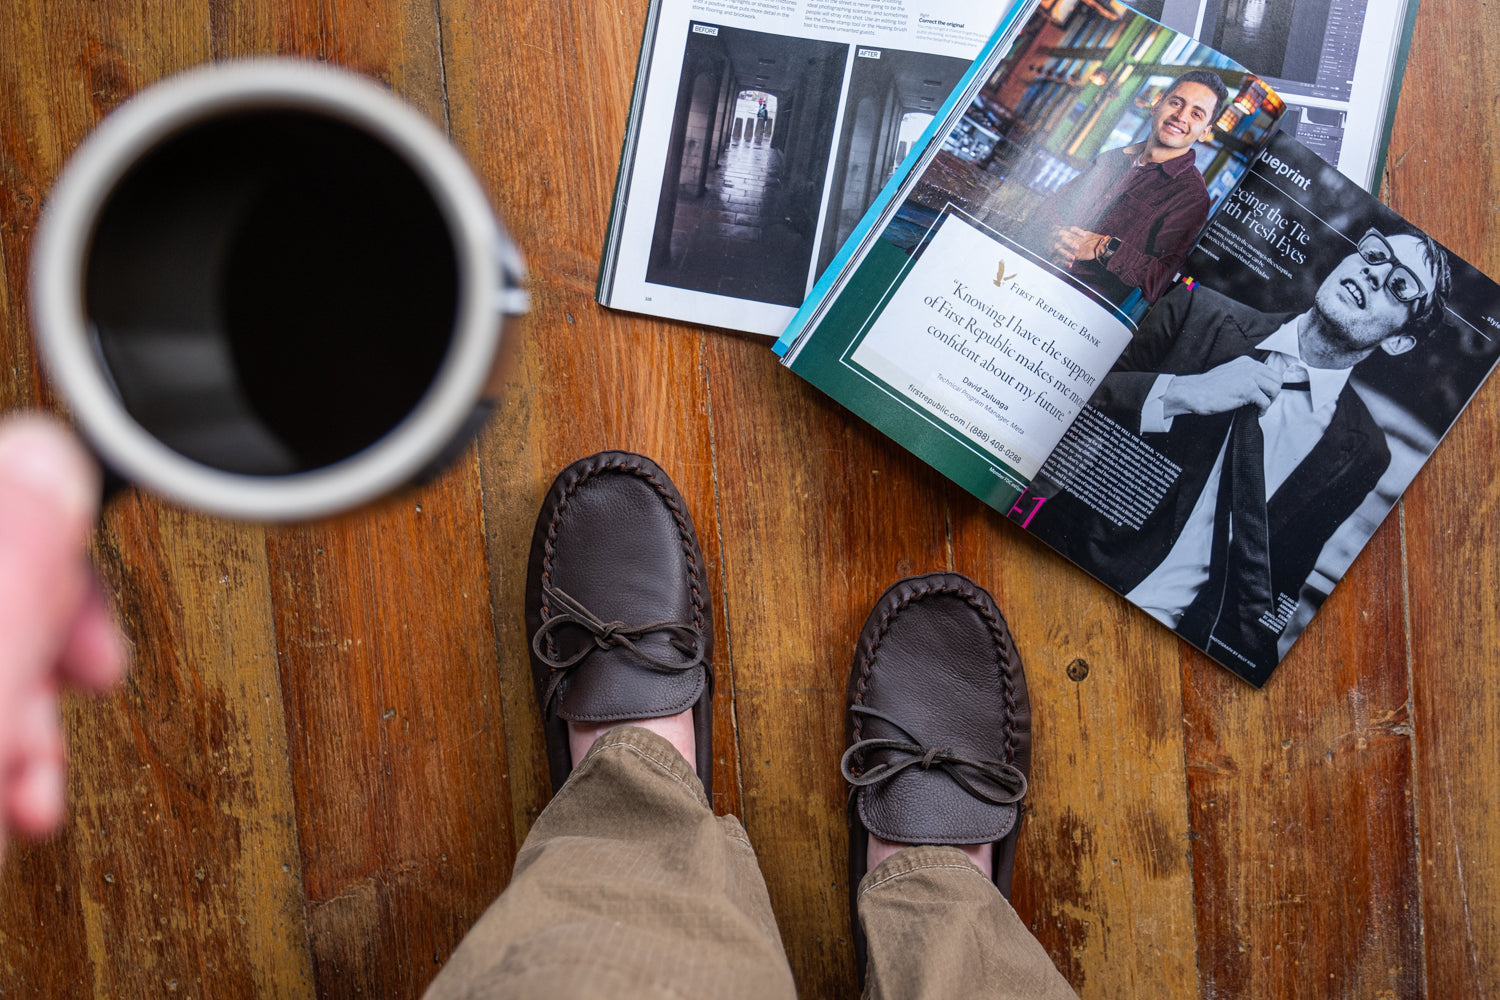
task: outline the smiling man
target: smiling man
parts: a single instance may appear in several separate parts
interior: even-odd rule
[[[1442,323],[1452,280],[1445,252],[1427,236],[1385,235],[1371,228],[1321,282],[1311,307],[1300,314],[1265,314],[1209,289],[1179,284],[1159,302],[1089,403],[1181,469],[1139,530],[1112,523],[1081,498],[1065,492],[1043,505],[1030,526],[1035,533],[1189,640],[1216,655],[1240,658],[1251,676],[1275,666],[1282,633],[1325,544],[1375,487],[1391,461],[1386,439],[1349,380],[1353,368],[1376,351],[1402,356]]]
[[[1204,179],[1196,167],[1193,146],[1208,136],[1229,95],[1219,75],[1207,70],[1191,70],[1177,77],[1152,107],[1149,133],[1143,142],[1102,152],[1079,176],[1059,190],[1041,206],[1031,227],[1033,244],[1057,264],[1117,305],[1122,304],[1137,287],[1149,302],[1155,302],[1170,284],[1208,217],[1209,201]]]

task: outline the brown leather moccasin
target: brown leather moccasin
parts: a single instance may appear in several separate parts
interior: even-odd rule
[[[851,912],[858,963],[863,976],[866,945],[854,905],[867,865],[867,833],[893,843],[916,845],[964,845],[995,842],[992,880],[1008,899],[1031,759],[1031,710],[1022,663],[1004,619],[990,594],[966,577],[952,573],[935,573],[902,579],[887,590],[872,609],[859,638],[848,687],[847,748],[840,766],[851,787],[849,808]]]
[[[553,789],[559,789],[572,769],[567,736],[567,722],[594,724],[673,715],[692,706],[699,775],[707,795],[712,796],[712,614],[702,554],[686,504],[669,478],[651,459],[625,452],[603,452],[572,463],[558,474],[539,511],[530,554],[525,610],[534,683],[543,717]]]

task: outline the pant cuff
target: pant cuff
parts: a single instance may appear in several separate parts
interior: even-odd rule
[[[581,776],[610,766],[612,760],[618,760],[620,754],[633,754],[657,766],[669,777],[682,784],[706,809],[713,810],[696,772],[670,742],[660,735],[639,726],[623,725],[603,733],[578,763],[558,794],[563,795]]]

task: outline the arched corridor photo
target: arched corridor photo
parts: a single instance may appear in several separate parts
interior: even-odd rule
[[[798,305],[804,297],[847,46],[695,23],[690,27],[646,277],[649,282],[779,305]]]

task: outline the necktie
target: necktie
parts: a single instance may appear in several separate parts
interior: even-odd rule
[[[1269,672],[1276,662],[1278,631],[1259,623],[1276,605],[1272,586],[1265,472],[1265,445],[1260,423],[1260,411],[1252,404],[1237,409],[1230,425],[1216,503],[1209,578],[1179,621],[1178,632],[1214,656],[1228,654],[1260,671]],[[1294,368],[1286,375],[1303,380],[1284,382],[1282,392],[1310,389],[1302,371]]]

